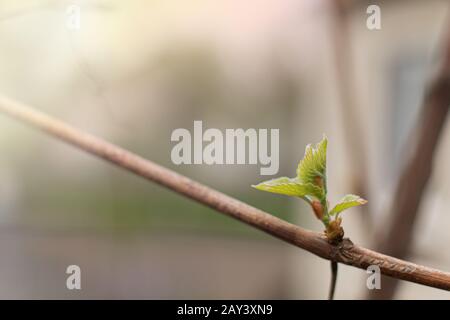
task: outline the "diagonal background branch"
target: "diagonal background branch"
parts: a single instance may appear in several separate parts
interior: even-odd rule
[[[0,96],[0,111],[13,117],[27,124],[38,128],[55,137],[138,175],[146,179],[157,183],[194,200],[287,242],[312,253],[322,258],[365,269],[370,265],[379,265],[382,274],[396,278],[450,291],[450,273],[441,271],[394,258],[353,244],[348,238],[337,245],[332,245],[328,243],[324,235],[301,228],[251,206],[141,157],[92,135],[83,132],[70,126],[65,123],[8,98]]]
[[[390,213],[392,221],[386,235],[382,237],[377,246],[378,251],[401,258],[407,257],[413,236],[415,222],[417,218],[419,206],[424,194],[425,189],[432,173],[433,160],[447,117],[450,106],[450,30],[448,25],[443,41],[444,49],[443,61],[436,76],[430,85],[425,95],[416,127],[414,131],[414,143],[408,143],[408,148],[412,148],[412,156],[407,162],[401,174],[396,187]],[[382,290],[375,290],[369,294],[369,298],[382,299],[392,299],[397,287],[397,281],[390,279],[384,279]]]

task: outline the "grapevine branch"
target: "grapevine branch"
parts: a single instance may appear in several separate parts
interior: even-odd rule
[[[325,259],[363,269],[371,265],[379,265],[382,274],[395,278],[450,291],[450,273],[434,269],[398,259],[353,244],[351,240],[345,239],[336,245],[331,245],[323,234],[307,230],[278,218],[175,172],[92,135],[81,131],[41,112],[6,97],[0,96],[0,111],[13,117],[27,124],[38,128],[55,137],[94,155],[102,158],[114,164],[148,180],[155,182],[169,189],[256,228]]]

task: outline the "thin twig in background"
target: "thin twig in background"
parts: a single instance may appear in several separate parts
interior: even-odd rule
[[[415,142],[407,145],[412,151],[412,155],[403,170],[397,184],[389,217],[392,221],[385,236],[380,236],[381,240],[376,247],[378,251],[401,258],[407,257],[413,236],[414,224],[418,215],[418,210],[428,181],[432,173],[433,160],[437,145],[445,124],[450,105],[450,31],[448,29],[443,42],[444,48],[443,61],[436,77],[431,83],[425,95],[416,127],[413,134]],[[392,299],[397,287],[397,282],[393,279],[383,279],[383,290],[375,290],[369,294],[369,298],[384,299]]]
[[[13,117],[27,124],[38,128],[55,137],[138,175],[146,179],[157,183],[169,189],[256,228],[325,259],[364,269],[371,265],[379,265],[382,274],[400,279],[450,291],[450,273],[430,268],[394,258],[353,244],[349,239],[345,239],[337,245],[330,245],[323,234],[303,229],[206,186],[168,169],[94,136],[81,131],[45,114],[23,104],[0,96],[0,111]]]
[[[337,281],[338,267],[338,263],[334,261],[332,261],[331,264],[331,279],[330,284],[328,300],[333,300],[334,298],[335,290]]]
[[[357,106],[353,90],[352,53],[352,45],[350,29],[348,26],[350,10],[348,1],[336,0],[329,0],[330,10],[330,32],[333,45],[334,61],[336,77],[336,82],[338,89],[338,103],[341,110],[341,117],[343,132],[345,137],[347,152],[349,155],[348,160],[354,172],[359,173],[351,176],[352,191],[366,199],[370,198],[369,194],[368,181],[367,159],[366,158],[367,151],[364,144],[364,135],[362,123],[358,117]],[[361,216],[361,225],[368,233],[372,228],[372,218],[370,214],[370,202],[359,209],[364,213]]]

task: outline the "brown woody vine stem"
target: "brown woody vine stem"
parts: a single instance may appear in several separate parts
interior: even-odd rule
[[[371,265],[379,265],[382,274],[395,278],[450,291],[450,273],[441,271],[402,260],[373,251],[353,244],[348,238],[335,245],[330,244],[323,234],[307,230],[287,222],[204,185],[101,139],[81,131],[45,114],[23,104],[4,97],[0,96],[0,111],[13,117],[27,124],[38,128],[55,137],[138,175],[146,179],[157,183],[169,189],[247,224],[263,231],[286,242],[308,251],[322,258],[364,269]]]

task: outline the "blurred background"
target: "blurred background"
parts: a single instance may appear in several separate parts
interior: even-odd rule
[[[443,36],[446,31],[449,2],[442,0],[351,1],[315,0],[178,1],[174,0],[87,0],[83,1],[7,0],[0,1],[0,92],[57,117],[69,123],[289,221],[320,232],[323,228],[301,201],[252,189],[250,185],[272,177],[261,176],[257,165],[174,165],[170,159],[172,130],[179,128],[193,129],[193,120],[202,120],[206,128],[280,128],[280,176],[293,176],[306,144],[319,141],[324,133],[329,137],[328,166],[330,200],[335,203],[346,193],[358,193],[369,200],[369,206],[344,213],[344,229],[354,242],[374,249],[390,228],[396,185],[414,144],[421,104],[427,83],[440,60]],[[328,262],[112,166],[2,115],[0,119],[0,298],[48,298],[65,299],[90,298],[213,299],[326,299],[330,274]],[[434,155],[431,175],[421,200],[410,247],[405,258],[432,267],[450,271],[450,216],[447,208],[450,204],[450,127],[444,124]],[[359,299],[368,297],[365,271],[341,265],[336,292],[337,299]],[[393,299],[450,299],[450,293],[401,281]],[[66,267],[72,264],[81,266],[83,290],[66,290]],[[381,9],[381,30],[367,29],[367,7],[376,3]],[[80,7],[80,29],[67,28],[68,6]]]

